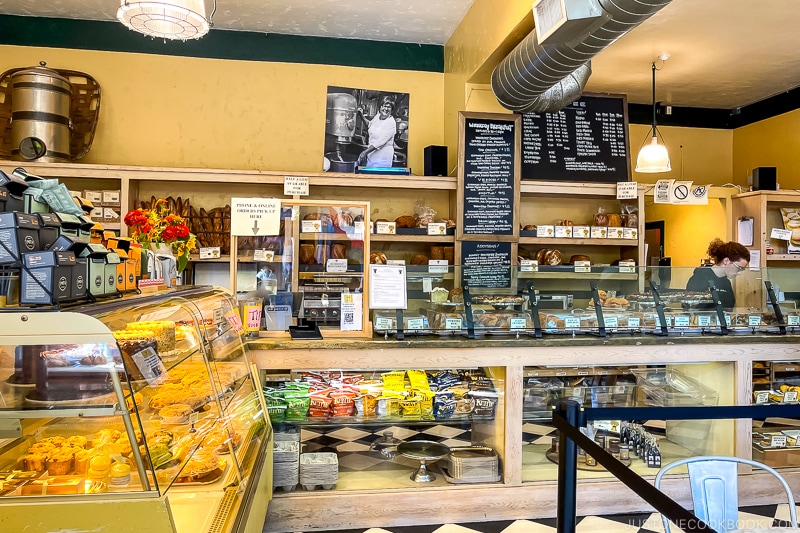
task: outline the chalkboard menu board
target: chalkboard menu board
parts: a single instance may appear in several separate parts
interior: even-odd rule
[[[515,199],[519,179],[517,142],[519,125],[519,117],[504,115],[471,114],[461,113],[461,135],[459,185],[459,214],[458,237],[467,239],[471,236],[493,235],[503,240],[512,240],[518,235]]]
[[[493,288],[511,288],[511,260],[512,246],[510,242],[496,242],[462,241],[461,248],[462,283],[470,287]]]
[[[584,95],[557,113],[529,114],[522,115],[522,162],[521,167],[522,179],[585,182],[604,182],[613,183],[630,180],[630,160],[628,150],[628,131],[627,102],[625,95]]]

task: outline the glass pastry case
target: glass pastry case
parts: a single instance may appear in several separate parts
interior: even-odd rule
[[[51,528],[85,530],[101,513],[103,525],[136,521],[144,530],[161,532],[206,531],[212,526],[221,531],[259,530],[239,516],[247,509],[251,521],[264,517],[271,487],[271,469],[260,460],[271,452],[271,427],[266,417],[257,374],[249,363],[242,339],[224,318],[235,307],[229,295],[216,288],[195,288],[127,299],[57,313],[32,311],[0,314],[2,322],[13,326],[0,332],[0,512],[19,521],[30,512],[30,505],[51,502],[59,505],[36,507]],[[97,502],[111,504],[99,509]]]

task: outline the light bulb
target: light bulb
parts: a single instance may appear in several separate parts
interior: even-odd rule
[[[638,155],[635,171],[642,173],[658,173],[671,171],[669,156],[666,147],[658,142],[658,138],[654,134],[650,143],[642,147]]]

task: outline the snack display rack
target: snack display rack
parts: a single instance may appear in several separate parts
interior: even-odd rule
[[[223,316],[234,307],[226,292],[212,288],[195,288],[152,296],[141,296],[68,312],[3,312],[4,331],[0,334],[0,467],[3,479],[0,508],[8,524],[24,527],[35,505],[38,522],[47,530],[64,529],[89,530],[101,526],[120,531],[134,523],[143,530],[168,533],[196,531],[261,531],[252,524],[252,517],[264,517],[271,492],[271,464],[260,460],[271,455],[272,429],[265,416],[258,377],[247,359],[241,335],[232,331]],[[153,342],[147,341],[131,350],[129,340],[138,329],[157,324],[166,325]],[[113,513],[98,512],[100,504],[113,504]]]

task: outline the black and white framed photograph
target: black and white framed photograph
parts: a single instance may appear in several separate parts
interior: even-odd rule
[[[404,168],[408,166],[409,113],[409,94],[374,90],[328,86],[327,98],[323,171],[354,173],[358,167],[366,167],[374,169],[396,167]]]

